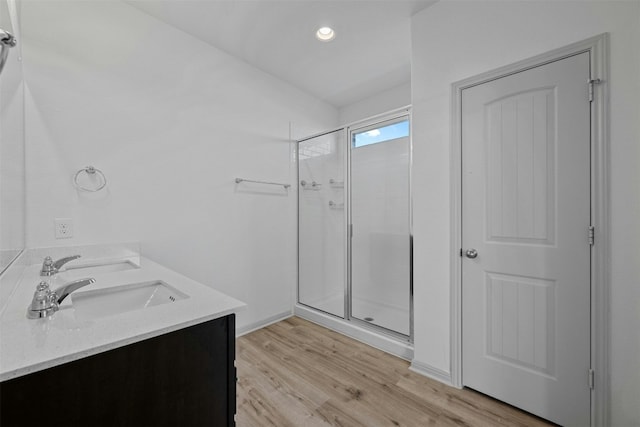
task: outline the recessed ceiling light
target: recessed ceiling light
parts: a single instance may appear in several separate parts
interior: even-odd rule
[[[321,41],[326,42],[333,40],[335,37],[335,32],[332,28],[328,27],[322,27],[317,30],[316,34],[316,38]]]

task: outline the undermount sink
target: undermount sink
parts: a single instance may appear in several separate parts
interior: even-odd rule
[[[115,272],[120,272],[140,268],[139,266],[128,260],[120,260],[113,262],[103,262],[101,263],[73,265],[71,262],[64,270],[59,273],[62,277],[69,278],[83,277]]]
[[[118,286],[99,290],[87,291],[73,293],[71,297],[76,317],[81,320],[87,320],[115,315],[148,308],[160,305],[172,303],[189,297],[161,280]]]

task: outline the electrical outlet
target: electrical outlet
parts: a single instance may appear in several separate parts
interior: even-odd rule
[[[54,220],[55,228],[55,238],[60,239],[73,238],[73,220],[70,218],[57,218]]]

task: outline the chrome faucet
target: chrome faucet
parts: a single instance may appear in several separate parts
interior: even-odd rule
[[[47,281],[41,281],[37,286],[31,303],[27,310],[27,317],[31,319],[44,318],[52,315],[59,310],[59,306],[66,297],[73,292],[85,286],[95,283],[95,279],[91,278],[86,278],[67,283],[52,292]]]
[[[59,272],[59,269],[65,264],[81,257],[81,255],[72,255],[74,256],[65,257],[58,260],[54,262],[50,256],[45,257],[40,274],[40,276],[52,276]]]

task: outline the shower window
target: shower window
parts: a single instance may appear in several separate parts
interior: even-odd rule
[[[354,148],[358,148],[364,146],[392,140],[409,136],[409,123],[408,119],[404,119],[395,123],[389,124],[382,126],[353,133],[352,146]]]

